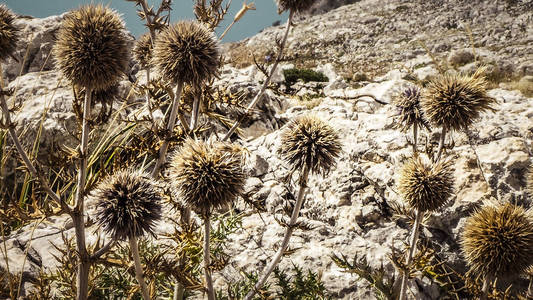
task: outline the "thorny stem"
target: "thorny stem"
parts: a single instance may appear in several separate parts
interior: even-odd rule
[[[288,20],[286,26],[284,36],[280,45],[278,54],[275,62],[271,70],[269,75],[266,79],[261,89],[247,108],[244,113],[234,124],[227,133],[222,140],[225,141],[229,139],[240,125],[244,119],[262,98],[272,78],[272,77],[276,70],[279,63],[283,56],[283,52],[291,26],[294,14],[292,9],[289,14]]]
[[[169,138],[172,133],[174,128],[179,107],[179,104],[183,87],[183,82],[177,82],[176,90],[174,94],[174,98],[172,102],[172,108],[167,127],[168,134],[167,138],[163,143],[160,149],[158,160],[157,160],[151,175],[155,179],[157,179],[159,175],[159,170],[165,159],[169,144]]]
[[[437,163],[440,159],[444,148],[446,133],[447,131],[446,127],[443,127],[441,133],[439,144],[436,157],[434,157],[433,161]]]
[[[134,235],[129,237],[129,243],[132,256],[132,257],[134,261],[136,278],[140,286],[140,287],[143,297],[144,300],[149,300],[150,298],[150,294],[146,283],[144,279],[143,270],[139,254],[137,239]]]
[[[152,25],[152,20],[149,14],[148,10],[148,6],[146,2],[146,0],[139,0],[139,2],[141,5],[142,6],[146,21],[148,27],[150,32],[152,46],[155,42],[156,33],[155,35],[155,30]]]
[[[34,166],[23,148],[15,129],[14,123],[12,123],[8,106],[3,93],[0,93],[0,106],[3,113],[5,125],[8,127],[8,131],[10,136],[14,143],[16,148],[24,163],[26,167],[34,178],[35,178],[39,181],[41,185],[43,190],[55,201],[69,214],[72,212],[66,203],[62,201],[59,195],[52,191],[47,181],[39,174]],[[3,90],[3,86],[0,82],[0,89]],[[0,71],[1,74],[1,68]]]
[[[198,121],[199,109],[199,105],[200,99],[198,98],[202,96],[196,96],[194,100],[192,109],[191,113],[190,128],[189,128],[191,132],[192,133],[196,127]]]
[[[83,300],[87,299],[89,270],[90,266],[90,258],[86,246],[85,233],[84,202],[86,175],[87,170],[88,150],[89,126],[89,120],[91,113],[91,104],[92,88],[86,88],[83,117],[81,144],[80,145],[80,152],[81,158],[78,175],[78,181],[75,207],[72,216],[73,221],[75,228],[77,248],[79,255],[79,261],[77,279],[77,300]]]
[[[265,270],[266,270],[262,276],[255,285],[253,289],[251,289],[245,297],[244,300],[251,300],[258,291],[259,291],[275,268],[281,259],[287,248],[291,237],[296,225],[300,210],[302,206],[307,185],[308,178],[309,174],[309,169],[307,165],[304,165],[300,176],[299,189],[298,197],[294,206],[289,224],[285,232],[283,240],[280,247],[272,260]]]
[[[419,235],[419,230],[421,221],[423,216],[423,212],[416,210],[415,217],[415,223],[414,223],[410,240],[410,246],[408,256],[406,260],[406,269],[404,272],[402,279],[400,295],[399,300],[403,300],[406,299],[407,287],[408,280],[410,268],[414,255],[416,251],[416,245]]]
[[[204,239],[203,256],[204,270],[205,278],[207,286],[207,290],[208,300],[215,300],[215,296],[210,266],[211,262],[210,261],[210,218],[209,214],[205,216],[204,225]]]
[[[153,108],[150,96],[150,93],[148,89],[148,86],[150,82],[150,68],[148,67],[145,69],[147,81],[146,79],[146,81],[147,87],[145,91],[146,103],[151,120],[154,120],[154,119],[152,111]],[[154,121],[154,125],[155,125],[155,121]]]
[[[418,125],[415,123],[413,126],[413,145],[412,143],[413,148],[413,152],[416,156],[417,152],[417,147],[418,129]]]

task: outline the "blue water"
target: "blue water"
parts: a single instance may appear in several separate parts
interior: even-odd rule
[[[138,36],[147,31],[142,22],[137,15],[134,2],[129,2],[125,0],[109,0],[105,1],[87,0],[0,0],[0,3],[6,3],[8,7],[18,14],[25,15],[29,15],[40,18],[60,14],[66,11],[77,8],[82,4],[97,3],[108,5],[117,11],[122,15],[127,27],[133,35]],[[255,11],[248,11],[246,15],[231,29],[224,39],[225,42],[239,40],[254,35],[264,28],[269,26],[276,21],[281,20],[283,24],[287,18],[287,13],[281,16],[277,14],[277,9],[273,0],[248,0],[248,2],[254,1],[257,8]],[[171,22],[175,22],[184,19],[193,19],[194,15],[192,10],[193,4],[193,0],[174,0],[172,5]],[[232,20],[235,14],[242,6],[243,0],[233,0],[229,13],[217,31],[219,35]],[[152,0],[148,0],[149,5],[153,5],[157,8],[160,1]]]

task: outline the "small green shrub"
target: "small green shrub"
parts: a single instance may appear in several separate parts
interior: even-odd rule
[[[327,82],[330,80],[323,73],[314,71],[309,69],[301,69],[294,68],[290,69],[283,70],[285,81],[289,86],[292,85],[301,79],[305,83],[313,81],[314,82]]]

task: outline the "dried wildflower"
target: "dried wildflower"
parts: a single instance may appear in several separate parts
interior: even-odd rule
[[[161,204],[162,198],[155,185],[148,175],[137,171],[123,170],[107,178],[96,187],[91,196],[97,200],[97,223],[102,226],[104,231],[111,235],[115,240],[125,240],[128,238],[141,236],[147,233],[154,234],[155,223],[161,219]]]
[[[87,5],[71,12],[66,15],[58,32],[57,39],[53,52],[60,70],[67,79],[75,86],[99,90],[104,90],[117,82],[127,69],[129,61],[129,50],[123,22],[119,16],[112,10],[101,5]]]
[[[175,154],[171,162],[171,173],[170,177],[175,189],[185,204],[201,215],[208,215],[212,209],[223,207],[235,200],[236,197],[242,193],[246,177],[243,170],[242,153],[233,144],[217,142],[209,143],[199,141],[187,140],[184,144]]]
[[[400,173],[398,188],[399,192],[411,207],[415,208],[421,212],[434,211],[440,208],[448,202],[453,193],[453,187],[454,181],[450,162],[442,161],[432,164],[426,164],[418,155],[405,163]]]
[[[137,40],[134,47],[132,51],[134,59],[138,62],[141,68],[145,69],[150,67],[150,61],[152,57],[152,50],[153,48],[150,33],[145,33]]]
[[[400,109],[400,115],[399,126],[404,132],[414,126],[417,126],[417,128],[425,127],[426,129],[430,129],[429,123],[424,117],[420,104],[421,93],[419,87],[413,86],[406,89],[399,95],[394,102],[395,106]]]
[[[461,244],[463,252],[470,270],[474,274],[480,274],[484,276],[502,276],[520,274],[528,268],[533,260],[533,221],[530,213],[523,208],[510,203],[486,203],[467,219],[462,236]]]
[[[19,37],[19,29],[15,26],[14,22],[16,18],[10,9],[6,5],[2,4],[0,6],[0,61],[5,59],[13,54],[16,49],[17,44]]]
[[[314,173],[328,173],[331,168],[335,165],[335,161],[340,154],[342,147],[338,134],[332,127],[314,116],[304,116],[296,119],[290,122],[286,130],[282,133],[281,140],[281,146],[278,151],[279,155],[291,165],[293,170],[300,169],[305,165]]]
[[[220,55],[217,40],[213,33],[199,23],[190,21],[182,21],[167,28],[159,34],[154,46],[153,57],[153,62],[163,76],[175,83],[181,82],[183,83],[198,84],[216,75],[219,64]]]
[[[495,103],[495,99],[487,95],[486,88],[487,83],[483,76],[484,68],[480,68],[472,76],[454,75],[447,74],[440,77],[430,83],[424,96],[422,102],[422,107],[426,116],[433,125],[457,131],[466,129],[479,117],[481,113],[488,110],[492,110]]]
[[[291,10],[295,12],[302,12],[309,9],[316,1],[317,0],[275,0],[276,3],[278,7],[278,13],[282,14],[281,13],[287,10]]]

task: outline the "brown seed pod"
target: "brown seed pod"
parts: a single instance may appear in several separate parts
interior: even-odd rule
[[[136,171],[126,170],[122,170],[104,179],[90,195],[97,201],[97,213],[96,220],[98,224],[102,226],[103,230],[117,240],[125,240],[133,236],[138,237],[147,233],[154,234],[155,224],[162,218],[161,209],[162,197],[155,184],[147,174]]]
[[[420,103],[421,93],[419,87],[413,86],[406,89],[395,99],[394,104],[400,111],[399,123],[398,126],[402,131],[406,131],[415,126],[419,128],[424,127],[429,130],[430,129],[429,122],[425,118],[422,111]]]
[[[124,29],[123,21],[114,11],[101,5],[87,5],[70,12],[65,16],[57,35],[57,39],[53,51],[58,67],[64,76],[75,86],[99,90],[104,90],[117,82],[127,70],[129,59],[128,41]]]
[[[152,48],[153,50],[152,44],[151,37],[150,33],[145,33],[137,40],[134,47],[132,51],[134,59],[137,61],[142,69],[150,68],[150,63],[152,56]]]
[[[495,99],[487,95],[486,88],[487,83],[483,76],[484,68],[480,68],[472,76],[454,75],[449,74],[441,76],[430,82],[422,100],[422,107],[426,116],[432,124],[436,126],[458,131],[466,129],[476,120],[479,118],[481,113],[488,110],[494,110]]]
[[[467,220],[461,238],[462,251],[472,274],[476,274],[496,276],[513,276],[521,274],[533,263],[533,222],[531,214],[521,207],[510,203],[485,203],[482,207],[474,212]]]
[[[218,46],[218,41],[212,32],[199,23],[191,21],[182,21],[167,28],[158,35],[154,48],[152,60],[162,76],[170,80],[175,83],[180,82],[196,85],[216,75],[220,62],[220,54]]]
[[[428,164],[422,161],[420,157],[416,156],[405,163],[401,170],[398,185],[398,189],[403,198],[410,206],[419,210],[420,212],[433,211],[437,210],[446,204],[453,194],[453,187],[454,181],[450,163],[445,161],[441,161],[435,164]]]
[[[278,150],[279,155],[292,166],[292,170],[300,170],[305,164],[312,173],[319,173],[326,174],[336,164],[335,160],[339,157],[342,147],[339,136],[335,130],[330,126],[316,117],[312,116],[302,116],[290,122],[281,137],[281,146]]]
[[[242,193],[246,177],[243,170],[243,165],[242,154],[240,148],[228,143],[216,142],[210,143],[199,141],[187,140],[174,156],[171,162],[170,171],[170,178],[175,190],[184,203],[202,216],[208,215],[214,209],[224,207],[235,200]]]
[[[317,2],[316,0],[275,0],[276,3],[278,7],[278,13],[282,14],[281,13],[287,10],[291,10],[295,12],[302,12],[309,9],[313,4]]]
[[[16,49],[17,44],[19,37],[19,31],[18,27],[13,24],[16,18],[10,9],[6,5],[2,4],[0,6],[0,61],[4,60],[8,57],[12,55]]]

